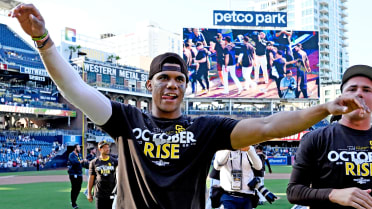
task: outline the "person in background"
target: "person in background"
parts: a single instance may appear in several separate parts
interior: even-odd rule
[[[88,191],[88,195],[87,199],[91,202],[93,201],[92,189],[95,181],[94,191],[94,195],[96,202],[96,209],[111,209],[114,201],[113,193],[116,183],[116,168],[118,164],[118,160],[110,156],[110,143],[105,140],[98,142],[98,147],[100,154],[99,158],[96,158],[90,162],[89,170]]]
[[[87,160],[83,158],[80,152],[81,148],[79,144],[76,144],[73,146],[74,150],[69,154],[68,161],[68,172],[71,185],[71,195],[70,193],[72,208],[77,209],[78,207],[77,203],[76,202],[80,192],[83,178],[82,177],[82,167],[85,162],[87,162]]]
[[[88,153],[86,158],[87,162],[84,165],[87,178],[88,181],[89,178],[89,164],[92,160],[96,158],[96,148],[94,147],[92,147],[87,149]],[[88,186],[84,192],[85,195],[88,196]]]
[[[229,209],[252,209],[253,197],[255,195],[255,191],[250,189],[248,185],[249,182],[254,179],[253,168],[259,170],[263,167],[260,158],[256,153],[253,146],[250,146],[236,151],[225,150],[217,151],[214,163],[214,167],[216,170],[220,170],[220,186],[224,189],[224,193],[221,197],[221,202],[224,208]]]
[[[288,69],[287,69],[286,73],[285,71],[286,77],[283,78],[280,83],[280,89],[282,92],[282,98],[289,99],[297,98],[296,97],[296,81],[294,77],[292,75],[292,71]]]
[[[234,82],[238,89],[237,95],[238,93],[238,95],[242,92],[243,88],[239,80],[236,75],[236,65],[235,50],[235,46],[231,41],[231,37],[227,36],[226,38],[225,36],[225,45],[223,53],[224,53],[224,62],[222,74],[223,75],[224,87],[223,94],[229,94],[229,75],[228,77],[229,73]]]
[[[312,209],[315,208],[330,208],[334,209],[345,208],[372,208],[372,200],[371,193],[372,185],[371,162],[372,145],[371,113],[366,113],[355,110],[343,115],[337,123],[332,123],[325,127],[314,130],[304,135],[301,140],[296,156],[287,190],[287,197],[290,203],[308,206]],[[340,88],[343,96],[354,96],[363,99],[368,107],[372,108],[372,67],[365,65],[355,65],[348,68],[345,72],[343,76]]]
[[[264,153],[263,150],[263,146],[261,145],[257,145],[255,148],[255,150],[260,159],[262,163],[262,168],[258,170],[255,170],[254,168],[254,172],[255,176],[260,178],[260,181],[263,186],[264,184],[264,179],[266,167],[265,164],[268,166],[269,172],[270,173],[272,173],[272,170],[269,161],[267,157]],[[266,198],[259,192],[258,194],[260,198],[259,200],[259,204],[262,205],[266,200]]]
[[[212,203],[211,199],[212,191],[212,186],[216,185],[220,185],[220,171],[215,169],[213,165],[214,163],[214,158],[212,161],[212,165],[211,170],[209,174],[210,184],[208,198],[207,200],[205,209],[212,209]]]

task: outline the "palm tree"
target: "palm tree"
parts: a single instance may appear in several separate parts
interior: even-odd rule
[[[108,55],[107,62],[111,62],[112,64],[112,60],[114,57],[114,55],[110,55],[109,57]]]
[[[75,47],[78,53],[79,54],[81,47],[80,45],[79,45]],[[78,54],[78,56],[79,56],[79,55]]]
[[[71,45],[67,48],[70,50],[69,60],[73,59],[72,58],[73,53],[78,52],[79,55],[80,51],[79,51],[82,47],[79,45],[75,46]]]
[[[71,60],[73,52],[75,53],[76,51],[76,47],[72,45],[71,44],[68,48],[70,51],[69,60]]]
[[[122,59],[121,58],[120,56],[115,56],[116,64],[117,66],[118,64],[118,60]]]

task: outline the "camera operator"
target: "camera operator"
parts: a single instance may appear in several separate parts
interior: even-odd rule
[[[291,98],[296,98],[296,91],[295,93],[296,87],[296,81],[294,77],[292,75],[292,71],[288,69],[287,69],[286,73],[285,71],[286,77],[281,80],[280,85],[280,89],[282,92],[282,98],[290,99]]]
[[[214,168],[220,171],[220,185],[225,191],[220,200],[224,208],[234,209],[237,208],[248,209],[252,208],[252,203],[257,204],[252,201],[255,194],[254,190],[253,190],[248,187],[248,183],[255,178],[253,172],[252,167],[258,170],[261,169],[262,165],[261,161],[255,150],[252,146],[251,146],[234,151],[224,150],[216,152],[216,157],[214,163]],[[250,162],[253,162],[251,167]]]
[[[265,165],[265,161],[268,167],[269,173],[272,173],[271,166],[267,157],[264,153],[263,150],[263,146],[261,145],[257,145],[255,148],[257,154],[260,158],[262,163],[262,167],[261,170],[254,170],[254,172],[255,176],[260,178],[261,184],[264,185],[264,178],[266,169]],[[259,204],[262,205],[266,200],[264,196],[259,193],[257,194],[261,197],[260,198]]]

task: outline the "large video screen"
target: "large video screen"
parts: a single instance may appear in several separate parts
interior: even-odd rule
[[[268,30],[219,29],[195,28],[183,28],[183,40],[184,44],[183,53],[183,57],[187,64],[189,69],[189,82],[186,94],[187,97],[237,98],[281,98],[285,99],[306,98],[319,98],[319,92],[318,88],[319,82],[319,39],[317,31]]]

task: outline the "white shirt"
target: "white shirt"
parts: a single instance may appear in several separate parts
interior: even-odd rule
[[[250,146],[250,148],[248,152],[237,150],[238,151],[223,150],[217,152],[214,162],[214,167],[216,170],[220,170],[220,184],[222,188],[226,191],[241,192],[239,193],[253,194],[255,191],[250,190],[247,184],[251,181],[254,177],[253,171],[249,162],[248,157],[251,162],[253,167],[258,170],[262,168],[262,163],[259,157],[256,153],[254,147]],[[232,181],[232,177],[231,173],[232,167],[234,170],[238,169],[242,169],[242,190],[232,190],[231,185]],[[243,161],[240,164],[240,159]]]

